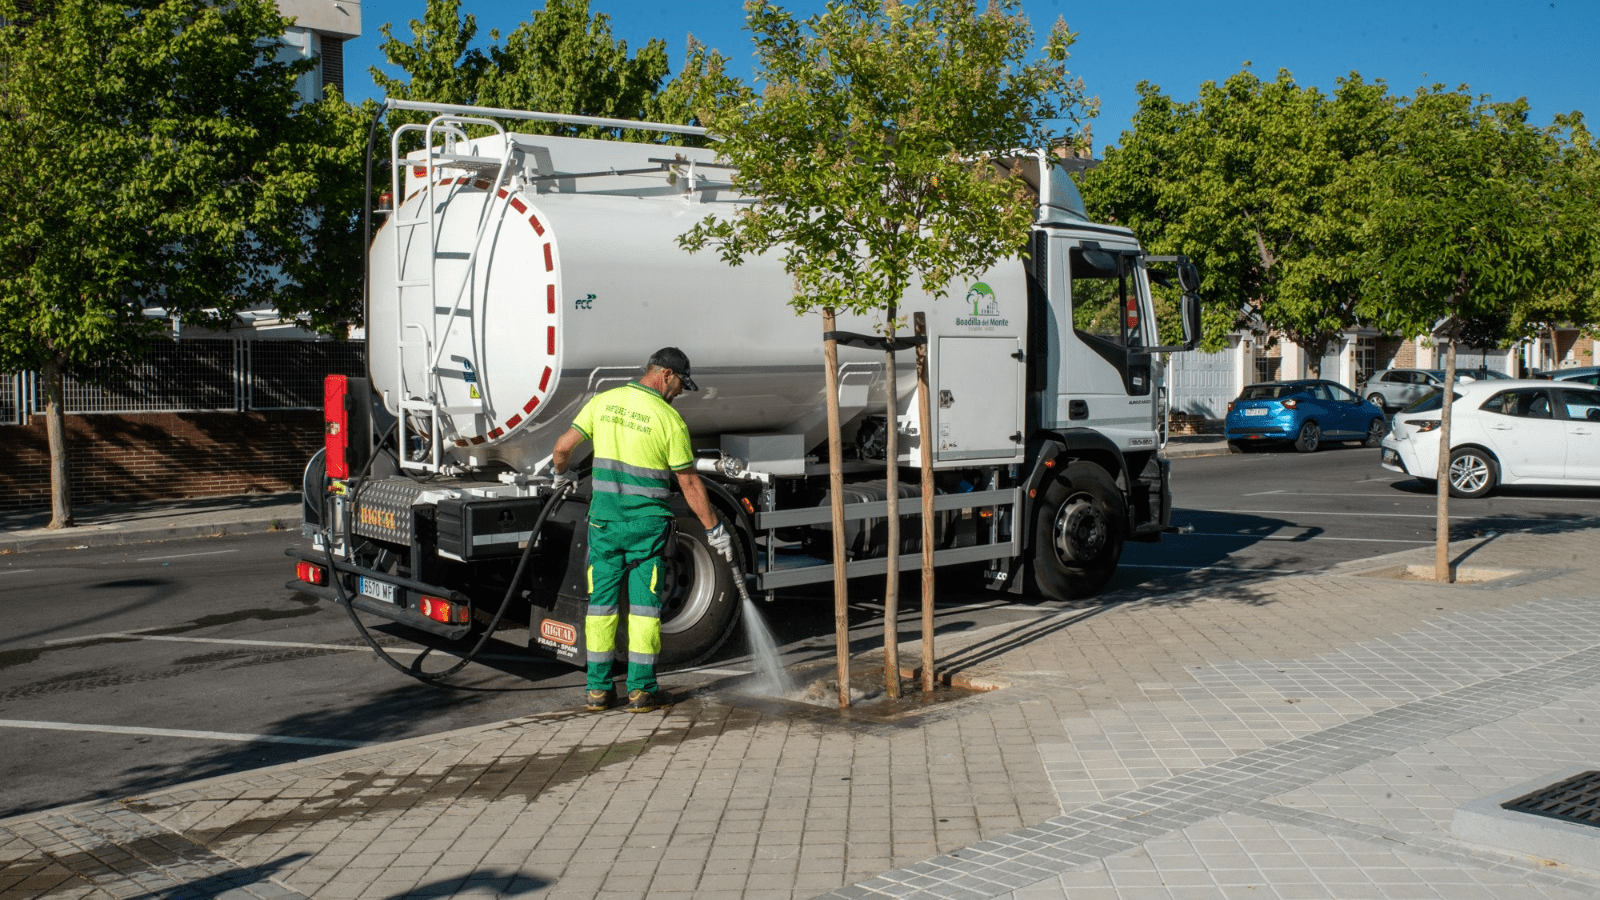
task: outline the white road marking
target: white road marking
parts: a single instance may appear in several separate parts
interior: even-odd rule
[[[1286,493],[1286,490],[1282,489],[1279,490],[1249,493],[1242,496],[1261,496],[1275,494],[1281,494]]]
[[[135,727],[21,720],[0,719],[0,728],[15,728],[148,736],[172,737],[216,741],[227,741],[251,743],[278,743],[336,748],[356,748],[370,745],[366,742],[283,735],[270,735],[191,730]]]
[[[172,626],[150,626],[150,627],[107,633],[103,633],[48,640],[41,642],[46,646],[82,643],[114,638],[131,639],[138,637],[140,632],[156,631]]]
[[[35,571],[31,569],[24,569],[22,570],[12,570],[0,571],[0,575],[21,574]]]
[[[1308,542],[1314,540],[1357,542],[1400,543],[1433,544],[1433,540],[1370,539],[1324,536],[1272,536],[1256,535],[1245,533],[1213,533],[1181,532],[1181,536],[1200,537],[1222,537],[1247,538],[1266,541],[1299,542]]]
[[[1306,570],[1289,570],[1237,567],[1215,566],[1191,566],[1144,564],[1122,562],[1121,567],[1137,569],[1153,569],[1187,571],[1211,571],[1279,575],[1294,575],[1305,574]]]
[[[1249,515],[1306,516],[1376,517],[1388,517],[1436,519],[1436,513],[1417,514],[1366,512],[1325,512],[1258,510],[1209,510],[1189,511],[1185,512],[1195,512]],[[1495,513],[1489,512],[1472,515],[1450,515],[1451,520],[1478,520]],[[1513,521],[1532,518],[1529,516],[1506,515],[1505,519]],[[1584,519],[1595,518],[1586,515]],[[1585,502],[1593,503],[1592,499]]]
[[[140,562],[206,556],[228,554],[239,552],[236,548],[226,550],[210,551],[181,554],[139,558],[134,561]]]
[[[58,645],[80,643],[103,639],[118,639],[247,646],[274,649],[315,649],[351,652],[367,652],[371,649],[365,644],[328,644],[297,642],[188,637],[168,635],[147,635],[132,630],[125,632],[112,632],[73,638],[57,639],[43,642],[48,645]],[[487,661],[522,662],[537,658],[533,656],[515,656],[500,654],[482,654],[475,659]],[[396,647],[384,646],[384,651],[392,655],[415,654],[424,653],[425,647]],[[435,653],[459,658],[464,654],[455,651],[440,649]],[[143,631],[156,630],[167,626],[157,626]]]

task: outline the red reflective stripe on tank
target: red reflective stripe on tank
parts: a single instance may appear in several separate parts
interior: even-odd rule
[[[425,167],[414,166],[412,171],[415,177],[421,177],[425,176],[427,171]]]
[[[455,441],[455,446],[461,447],[465,447],[469,445],[468,441],[464,439],[459,439]]]
[[[497,194],[498,198],[503,199],[507,197],[508,195],[507,191],[502,188],[497,190]]]
[[[522,423],[523,419],[519,413],[507,420],[505,427],[509,429],[515,428]]]
[[[536,215],[529,220],[537,235],[542,236],[545,234],[545,229],[539,221]]]
[[[488,438],[493,439],[497,439],[504,434],[504,430],[497,427],[489,432]]]
[[[474,188],[485,190],[489,188],[489,182],[482,180],[478,180],[473,183]]]
[[[546,268],[547,272],[554,271],[552,248],[551,243],[545,243],[543,248]]]
[[[556,351],[556,329],[552,326],[547,328],[547,350],[548,354],[553,356]]]
[[[527,212],[527,206],[518,198],[512,198],[509,204],[520,214]]]
[[[553,372],[553,370],[547,366],[544,370],[540,381],[539,390],[544,391],[547,387]]]
[[[556,310],[556,301],[555,288],[554,284],[547,284],[547,310],[549,314],[554,314]]]
[[[535,407],[536,408],[540,401],[539,397],[534,397],[525,404],[523,408],[525,413],[531,414]]]
[[[476,445],[484,443],[486,439],[482,436],[474,436],[470,438],[470,442],[472,445]]]

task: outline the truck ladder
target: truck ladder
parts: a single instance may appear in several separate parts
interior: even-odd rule
[[[444,407],[440,366],[445,350],[444,337],[468,300],[468,286],[476,275],[476,262],[491,220],[493,194],[506,181],[513,147],[499,123],[483,117],[447,114],[434,116],[425,126],[410,124],[396,128],[391,140],[391,191],[396,200],[392,215],[396,288],[425,288],[431,328],[418,321],[405,321],[402,311],[397,308],[396,361],[397,408],[403,423],[401,433],[409,435],[408,414],[426,418],[428,452],[425,459],[413,459],[402,443],[398,461],[402,470],[437,473],[443,465],[444,417],[485,414],[481,380],[477,402]],[[434,192],[440,189],[437,174],[439,169],[463,170],[479,176],[494,173],[460,280],[451,286],[439,284],[438,262],[440,258],[438,218],[440,203]],[[409,217],[400,215],[404,172],[419,161],[401,154],[400,145],[404,134],[421,131],[424,139],[422,201],[415,207],[420,213]],[[464,126],[479,125],[491,128],[502,138],[502,153],[498,158],[457,153],[457,145],[467,140]],[[407,259],[402,252],[402,236],[423,228],[427,242],[428,261],[425,276],[406,278]],[[470,321],[471,351],[466,363],[476,378],[483,378],[479,358],[478,322]],[[422,385],[407,384],[406,351],[422,352]],[[440,317],[441,300],[449,300],[447,313]],[[420,338],[408,339],[411,330],[420,332]]]

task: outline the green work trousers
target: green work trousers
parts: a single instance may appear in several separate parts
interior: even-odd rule
[[[610,521],[591,519],[589,523],[588,574],[589,603],[585,624],[587,686],[589,690],[605,690],[612,685],[620,604],[625,592],[628,605],[626,683],[628,691],[658,691],[654,667],[661,648],[661,580],[663,557],[670,520],[660,516],[640,516],[624,520]]]

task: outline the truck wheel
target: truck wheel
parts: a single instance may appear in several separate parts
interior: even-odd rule
[[[740,614],[740,600],[730,567],[706,543],[703,527],[694,516],[678,518],[677,550],[663,569],[662,647],[658,662],[663,666],[693,665],[708,659],[734,632]]]
[[[1123,498],[1108,474],[1099,466],[1080,462],[1072,464],[1046,488],[1034,525],[1032,567],[1037,588],[1047,597],[1054,600],[1080,599],[1097,593],[1116,571],[1126,532],[1126,519]]]

